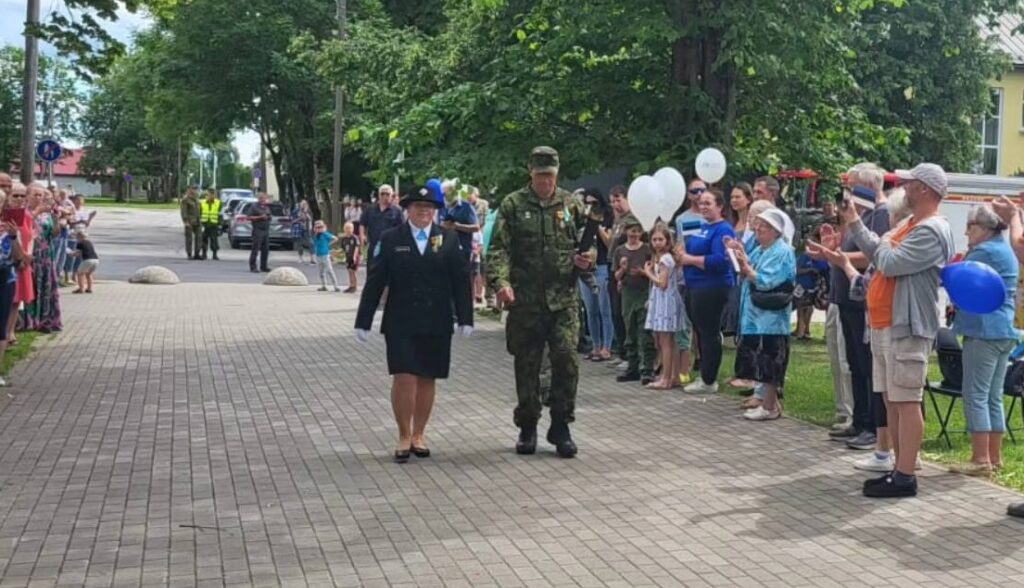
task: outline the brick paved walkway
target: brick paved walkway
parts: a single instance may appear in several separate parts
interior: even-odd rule
[[[188,284],[166,288],[104,283],[95,296],[67,297],[68,330],[45,343],[13,372],[14,397],[0,402],[0,586],[267,586],[647,586],[881,586],[886,585],[1003,586],[1024,584],[1023,524],[1002,515],[1007,502],[1020,497],[991,485],[927,469],[920,498],[899,502],[868,501],[857,492],[863,476],[848,467],[854,456],[823,440],[824,432],[788,419],[772,424],[742,422],[730,401],[690,398],[617,385],[600,364],[585,367],[575,430],[582,454],[575,461],[558,460],[546,445],[536,457],[514,456],[512,373],[498,324],[487,324],[468,342],[456,342],[454,379],[443,385],[429,437],[435,457],[400,466],[390,463],[393,436],[381,337],[362,347],[352,337],[353,303],[337,295],[248,285]]]

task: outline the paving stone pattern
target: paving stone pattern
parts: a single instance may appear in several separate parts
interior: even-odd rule
[[[455,341],[453,379],[442,384],[429,438],[434,457],[400,466],[389,461],[394,440],[381,335],[360,346],[353,335],[354,298],[302,289],[273,289],[256,285],[188,284],[167,288],[102,283],[94,296],[66,296],[67,331],[47,341],[12,373],[13,397],[0,400],[0,586],[913,586],[1024,586],[1023,524],[1002,514],[1007,503],[1021,497],[998,487],[927,468],[919,498],[897,502],[871,501],[858,495],[863,475],[851,469],[852,454],[825,440],[824,431],[793,421],[744,423],[730,400],[686,397],[616,384],[603,364],[584,366],[575,432],[582,452],[577,460],[559,460],[545,443],[535,457],[514,455],[512,370],[499,324],[483,324],[469,341]]]

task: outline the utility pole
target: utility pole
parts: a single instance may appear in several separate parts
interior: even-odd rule
[[[332,191],[330,201],[328,205],[331,225],[338,224],[336,216],[341,211],[336,209],[336,204],[341,202],[341,172],[342,146],[344,127],[343,117],[344,107],[344,86],[340,82],[335,89],[336,106],[335,110]],[[347,0],[336,0],[336,15],[338,22],[338,39],[344,43],[346,36]],[[337,225],[331,228],[337,229]]]
[[[35,168],[36,98],[38,79],[38,38],[27,28],[40,23],[40,0],[28,0],[27,7],[26,29],[24,33],[25,41],[25,60],[23,90],[22,135],[20,170],[21,182],[27,185],[32,181]]]

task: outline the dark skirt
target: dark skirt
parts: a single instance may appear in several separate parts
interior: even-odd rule
[[[784,385],[785,377],[788,366],[789,352],[789,335],[742,335],[740,340],[735,363],[735,373],[737,378],[750,380],[780,387]]]
[[[389,374],[409,374],[421,377],[444,379],[449,376],[451,341],[451,334],[446,334],[442,336],[430,335],[417,335],[409,336],[385,335],[388,368]]]

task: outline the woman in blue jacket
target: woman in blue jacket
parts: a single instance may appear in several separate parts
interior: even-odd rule
[[[963,370],[962,389],[966,422],[972,439],[972,457],[970,462],[950,469],[960,473],[977,476],[988,476],[1001,465],[1001,449],[1005,423],[1003,403],[1004,380],[1008,364],[1008,357],[1018,337],[1013,326],[1016,288],[1018,277],[1018,264],[1012,249],[1003,236],[1006,226],[988,204],[973,208],[969,213],[966,231],[969,250],[964,260],[987,264],[1002,277],[1006,290],[1003,305],[993,313],[979,315],[957,308],[953,326],[954,333],[963,336]]]
[[[697,202],[699,211],[705,221],[699,233],[688,237],[685,241],[685,249],[679,253],[680,262],[684,269],[686,285],[686,311],[693,325],[700,357],[700,378],[686,387],[684,391],[696,393],[712,393],[718,390],[717,379],[722,357],[721,321],[730,290],[735,282],[734,270],[725,249],[725,238],[735,239],[735,232],[724,216],[725,202],[723,193],[714,187],[702,194]]]

